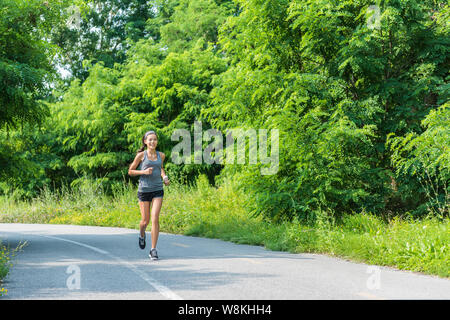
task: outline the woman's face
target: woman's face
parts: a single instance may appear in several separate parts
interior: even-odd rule
[[[146,137],[145,142],[145,143],[149,149],[155,149],[157,145],[158,140],[155,134],[150,134]]]

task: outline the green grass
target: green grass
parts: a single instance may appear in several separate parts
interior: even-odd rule
[[[0,296],[4,295],[8,292],[7,291],[3,286],[2,281],[6,276],[8,274],[10,266],[10,255],[11,257],[10,251],[6,246],[2,245],[1,240],[0,242]]]
[[[9,272],[10,268],[12,265],[11,260],[17,252],[21,250],[26,244],[26,241],[25,243],[21,243],[15,248],[11,248],[8,246],[3,245],[1,241],[0,242],[0,297],[7,294],[7,289],[3,287],[3,280],[7,275]]]
[[[348,215],[338,222],[319,212],[314,223],[306,224],[299,221],[276,223],[265,220],[261,217],[250,217],[245,205],[247,196],[239,191],[230,181],[217,188],[210,187],[205,178],[200,178],[195,187],[172,185],[166,188],[162,211],[160,217],[161,231],[165,232],[221,239],[243,244],[260,245],[272,250],[280,250],[298,253],[305,252],[326,254],[356,261],[393,267],[445,277],[449,277],[449,267],[450,219],[440,220],[430,218],[416,221],[396,218],[386,223],[373,214],[363,213]],[[7,197],[0,198],[0,222],[43,223],[72,224],[138,228],[140,217],[136,196],[136,191],[132,186],[126,185],[117,189],[112,197],[105,196],[101,191],[90,187],[74,192],[63,190],[58,193],[44,191],[40,197],[29,202],[15,201]]]

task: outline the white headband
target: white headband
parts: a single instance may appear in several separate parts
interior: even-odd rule
[[[152,130],[147,132],[146,132],[144,136],[144,140],[148,135],[152,134],[155,134],[156,136],[156,132]]]

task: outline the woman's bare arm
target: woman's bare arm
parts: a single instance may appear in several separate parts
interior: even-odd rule
[[[134,176],[146,174],[151,174],[153,169],[151,168],[149,168],[145,170],[136,170],[136,169],[142,160],[145,151],[144,151],[137,154],[134,160],[130,166],[128,170],[128,174],[131,176]]]
[[[164,153],[160,152],[161,160],[161,176],[163,180],[164,184],[169,185],[170,183],[170,181],[169,181],[164,169],[163,164],[165,159],[165,155]],[[166,179],[163,178],[167,177],[166,178]]]

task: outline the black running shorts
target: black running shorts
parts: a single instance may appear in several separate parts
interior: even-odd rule
[[[154,199],[152,198],[162,198],[164,195],[164,190],[157,190],[159,191],[149,192],[139,192],[138,191],[137,196],[140,202],[142,202],[146,201],[150,202]]]

